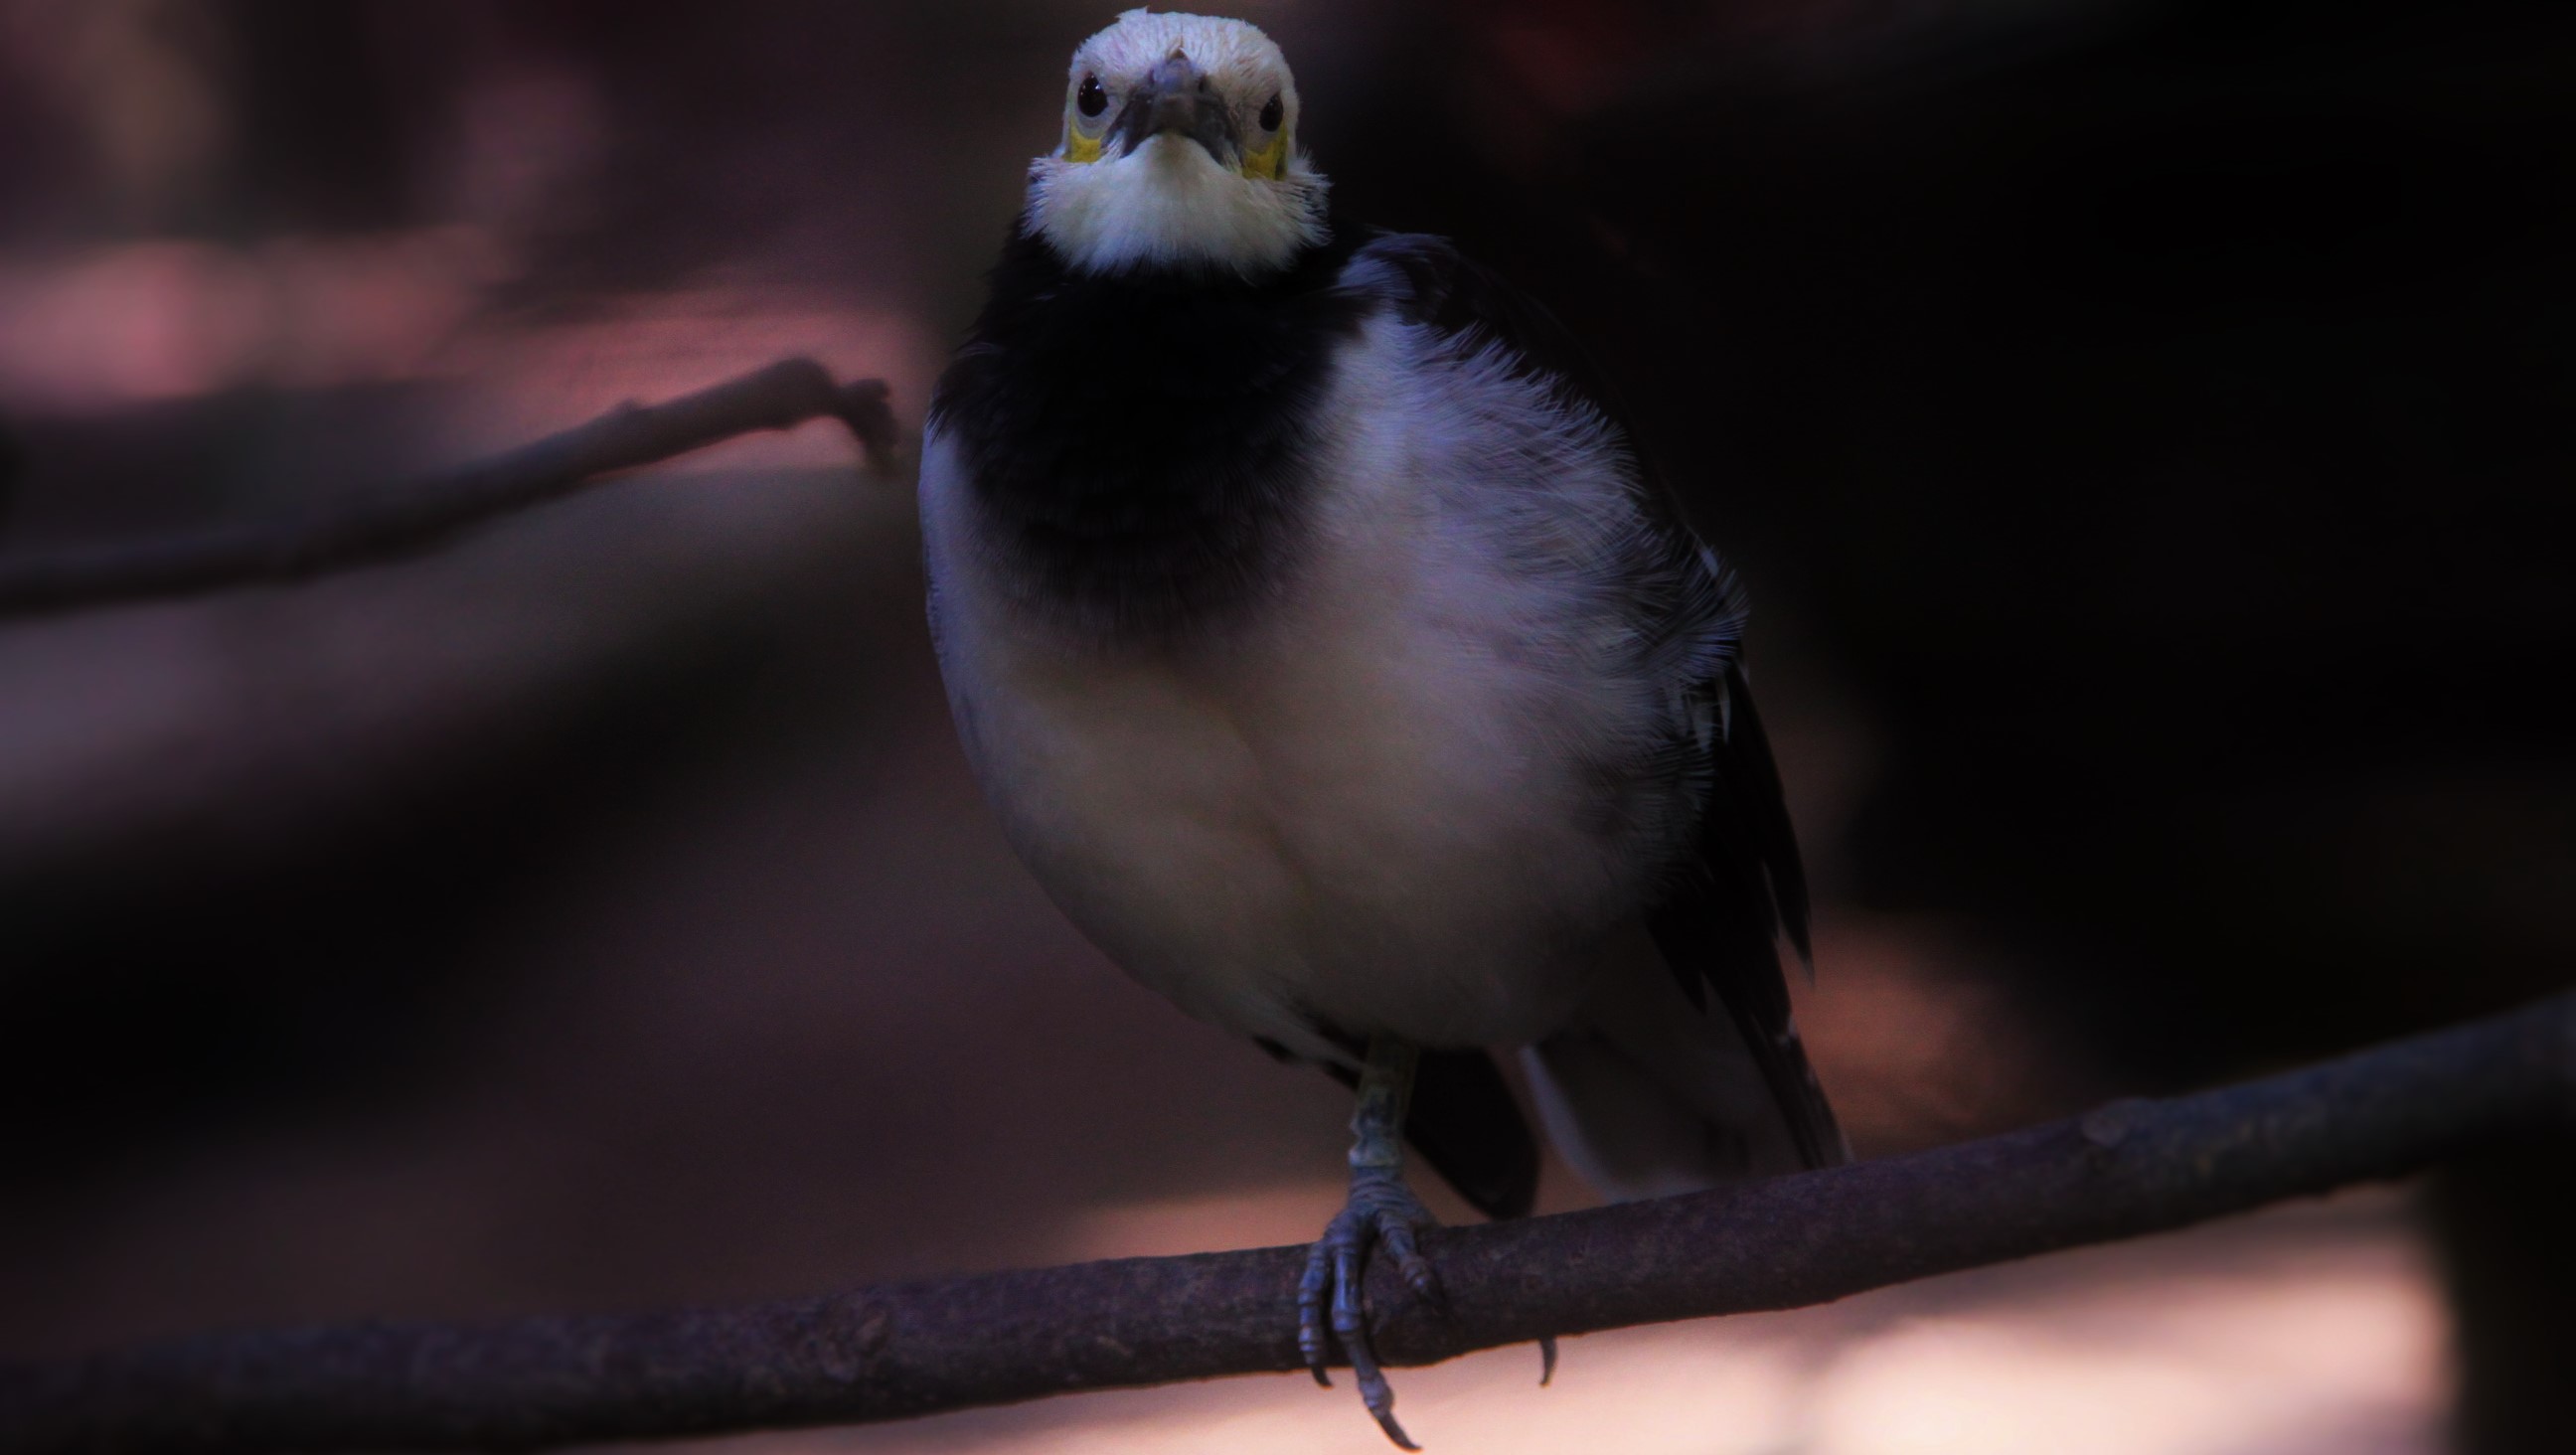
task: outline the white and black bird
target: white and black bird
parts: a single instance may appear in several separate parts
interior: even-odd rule
[[[1517,1047],[1549,1138],[1607,1194],[1639,1197],[1840,1160],[1844,1145],[1793,1027],[1776,939],[1806,954],[1806,888],[1775,768],[1739,662],[1744,609],[1729,573],[1682,521],[1581,354],[1554,319],[1435,237],[1356,229],[1329,217],[1326,181],[1298,148],[1299,96],[1279,48],[1242,21],[1131,10],[1073,54],[1059,147],[1031,164],[1027,200],[974,331],[936,388],[920,486],[934,633],[955,719],[974,768],[1018,853],[1068,916],[1127,971],[1195,1015],[1355,1085],[1350,1200],[1316,1245],[1301,1294],[1301,1343],[1319,1379],[1337,1341],[1387,1434],[1406,1444],[1365,1336],[1359,1277],[1381,1247],[1422,1294],[1437,1287],[1414,1238],[1431,1220],[1400,1177],[1405,1142],[1489,1216],[1526,1213],[1536,1191],[1537,1146],[1492,1056]]]

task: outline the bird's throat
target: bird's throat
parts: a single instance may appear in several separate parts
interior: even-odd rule
[[[1271,594],[1294,569],[1297,528],[1313,490],[1331,345],[1355,326],[1355,307],[1330,287],[1333,260],[1315,259],[1260,283],[1191,269],[1140,269],[1103,277],[1069,270],[1040,240],[1025,235],[1007,251],[975,338],[940,384],[941,428],[961,444],[980,520],[1026,607],[1099,633],[1166,635],[1215,625]]]

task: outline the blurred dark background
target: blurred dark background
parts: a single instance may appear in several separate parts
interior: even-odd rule
[[[2576,7],[2164,0],[1448,4],[1305,0],[1251,9],[1297,64],[1311,148],[1350,216],[1458,237],[1590,338],[1756,603],[1755,661],[1824,899],[1810,1038],[1865,1153],[1931,1144],[2125,1093],[2204,1084],[2510,1005],[2565,984],[2576,941],[2576,595],[2560,501],[2576,478]],[[1340,1095],[1192,1025],[1118,979],[1019,876],[955,759],[921,629],[908,492],[859,478],[821,427],[721,451],[491,531],[437,557],[321,583],[0,629],[0,1354],[38,1354],[246,1319],[650,1306],[1099,1251],[1082,1218],[1119,1206],[1200,1206],[1182,1247],[1305,1237],[1210,1192],[1330,1183]],[[1053,144],[1064,55],[1109,12],[1061,4],[0,0],[0,558],[294,510],[798,351],[889,380],[913,422],[1017,204],[1024,158]],[[2563,1450],[2576,1396],[2576,1161],[2565,1146],[2509,1148],[2444,1176],[2418,1209],[2454,1307],[2460,1450]]]

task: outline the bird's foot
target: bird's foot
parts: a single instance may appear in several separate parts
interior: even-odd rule
[[[1393,1392],[1370,1345],[1361,1292],[1373,1246],[1383,1248],[1394,1260],[1405,1282],[1417,1297],[1436,1306],[1442,1301],[1437,1279],[1417,1245],[1417,1233],[1438,1224],[1393,1168],[1354,1168],[1348,1201],[1311,1249],[1300,1285],[1300,1348],[1317,1382],[1329,1387],[1327,1324],[1350,1364],[1365,1405],[1390,1439],[1403,1450],[1418,1450],[1392,1415]]]

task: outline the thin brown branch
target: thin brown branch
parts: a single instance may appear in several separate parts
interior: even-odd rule
[[[882,380],[837,384],[819,363],[793,357],[658,406],[627,405],[580,426],[430,481],[360,499],[301,519],[247,525],[179,539],[102,547],[0,565],[0,618],[77,609],[282,581],[392,558],[428,546],[474,524],[564,495],[608,475],[659,461],[743,434],[791,427],[825,416],[841,419],[859,440],[873,469],[888,469],[898,438]]]
[[[1067,1392],[1298,1368],[1293,1290],[1303,1250],[1292,1248],[1107,1262],[899,1284],[782,1304],[637,1316],[546,1318],[483,1326],[373,1325],[211,1335],[58,1364],[0,1369],[0,1449],[19,1452],[505,1449],[891,1419]],[[2116,1102],[2082,1117],[1921,1154],[1646,1203],[1449,1231],[1425,1240],[1449,1297],[1445,1313],[1413,1305],[1391,1275],[1370,1281],[1381,1357],[1412,1365],[1549,1334],[1815,1304],[1907,1280],[2171,1228],[2416,1169],[2505,1136],[2564,1129],[2576,1111],[2576,992],[2513,1013],[2230,1088],[2172,1100]]]

